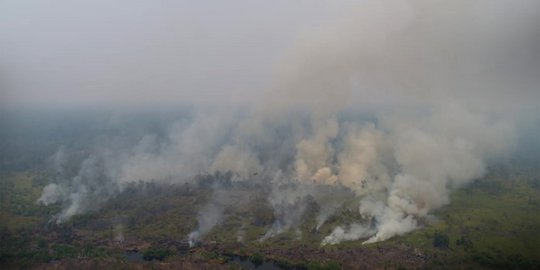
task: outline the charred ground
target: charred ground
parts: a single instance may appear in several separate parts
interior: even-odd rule
[[[26,172],[3,174],[2,179],[2,199],[1,264],[7,268],[69,268],[74,265],[89,269],[97,267],[116,268],[193,268],[224,269],[253,266],[265,262],[270,263],[277,269],[330,269],[379,268],[397,269],[410,268],[478,268],[530,269],[539,267],[540,244],[538,230],[540,219],[536,214],[540,208],[540,181],[537,167],[516,164],[490,168],[490,173],[470,186],[452,193],[452,204],[437,211],[429,218],[422,220],[423,226],[412,233],[379,243],[364,245],[358,240],[320,247],[321,240],[336,226],[363,219],[355,210],[354,196],[345,199],[337,214],[333,215],[316,231],[316,215],[320,210],[316,201],[308,196],[298,203],[307,207],[298,226],[260,241],[279,218],[265,197],[270,187],[261,182],[231,182],[231,172],[198,176],[194,184],[165,184],[142,182],[131,184],[119,195],[87,214],[79,215],[68,222],[56,224],[52,218],[62,205],[41,206],[35,203],[48,176],[45,172]],[[227,200],[214,202],[223,206],[223,217],[193,247],[189,246],[187,237],[197,226],[198,211],[210,202],[216,190],[226,193]],[[252,264],[233,264],[234,260],[247,261]]]
[[[72,160],[64,169],[76,173],[81,160],[89,155],[97,133],[126,134],[121,130],[132,123],[140,129],[130,129],[129,135],[137,141],[139,135],[150,132],[162,134],[161,125],[153,125],[159,117],[144,121],[134,118],[121,127],[103,128],[100,117],[92,116],[93,121],[63,121],[54,116],[32,115],[10,124],[3,122],[0,180],[0,265],[2,269],[94,269],[98,268],[113,269],[211,269],[252,268],[262,264],[275,269],[466,269],[470,268],[527,269],[540,269],[540,215],[540,175],[536,144],[527,144],[527,157],[488,167],[485,176],[451,193],[450,204],[419,220],[421,227],[410,233],[377,243],[362,245],[363,239],[322,246],[321,242],[335,227],[357,222],[370,223],[358,213],[358,198],[345,188],[337,186],[320,186],[283,208],[272,204],[268,195],[274,187],[261,175],[252,175],[251,181],[235,181],[235,174],[230,172],[202,173],[184,184],[153,181],[132,182],[118,194],[104,201],[95,201],[84,214],[76,215],[68,221],[58,224],[56,217],[66,206],[60,202],[46,206],[36,203],[44,188],[57,177],[47,164],[51,154],[63,145],[73,150]],[[196,242],[193,248],[189,246],[189,235],[200,227],[200,211],[218,208],[222,214]],[[338,205],[317,231],[319,213],[324,210],[318,201],[325,198],[310,196],[319,192],[339,195]],[[264,237],[281,220],[293,223],[278,233]],[[279,185],[286,191],[295,189],[295,182]]]

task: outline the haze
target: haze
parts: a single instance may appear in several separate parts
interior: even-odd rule
[[[360,219],[334,226],[320,239],[323,246],[361,239],[367,245],[414,231],[435,210],[450,204],[450,193],[487,174],[489,166],[512,158],[519,147],[538,147],[520,141],[538,130],[540,67],[540,2],[533,0],[414,1],[364,1],[231,1],[216,3],[201,1],[180,2],[86,1],[5,1],[0,4],[2,77],[2,107],[21,110],[35,108],[86,108],[133,109],[191,106],[195,109],[145,130],[130,125],[113,113],[102,125],[118,127],[119,132],[96,132],[99,138],[73,171],[63,169],[76,151],[61,145],[50,157],[57,177],[46,186],[37,202],[46,206],[61,203],[62,209],[51,218],[59,224],[99,207],[137,181],[176,184],[194,183],[203,174],[220,176],[223,171],[233,183],[261,183],[268,191],[266,201],[276,217],[258,241],[263,241],[300,227],[309,197],[321,207],[316,220],[322,227],[344,202],[340,194],[354,197]],[[198,209],[197,224],[186,237],[193,246],[225,218],[223,205],[250,204],[246,195],[233,204],[228,198],[237,192],[216,186],[207,205]]]
[[[449,3],[434,1],[419,4],[414,1],[276,1],[261,3],[250,1],[68,1],[53,1],[1,1],[0,6],[0,53],[2,80],[2,107],[28,108],[150,106],[186,104],[238,105],[264,102],[268,96],[260,93],[269,92],[289,96],[291,85],[279,86],[288,90],[276,90],[275,84],[283,84],[284,77],[295,77],[303,83],[319,84],[321,79],[308,74],[316,68],[327,77],[356,81],[341,88],[351,92],[349,106],[415,101],[419,92],[422,98],[442,92],[477,102],[520,107],[538,100],[538,39],[538,3],[534,1],[476,1]],[[341,68],[349,69],[337,75],[331,71]],[[398,95],[404,88],[407,93]]]
[[[113,106],[152,105],[198,103],[234,103],[252,101],[265,88],[271,77],[273,65],[281,59],[298,35],[305,31],[333,20],[352,6],[352,2],[299,1],[281,1],[269,3],[246,1],[67,1],[1,1],[0,6],[0,25],[2,85],[2,106],[51,107],[63,106],[68,107],[108,105]]]

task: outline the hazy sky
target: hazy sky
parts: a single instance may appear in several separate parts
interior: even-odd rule
[[[290,46],[298,34],[331,21],[347,10],[353,1],[231,1],[113,1],[103,0],[81,1],[66,0],[46,1],[40,0],[18,1],[0,0],[0,59],[2,79],[1,106],[73,106],[103,104],[133,104],[211,102],[218,100],[233,101],[252,100],[261,92],[271,77],[273,66]]]
[[[388,1],[316,1],[312,0],[248,1],[204,1],[14,0],[1,0],[0,5],[0,105],[4,107],[72,107],[106,105],[134,106],[164,104],[208,103],[237,104],[260,100],[263,92],[276,84],[283,88],[306,88],[308,92],[332,81],[320,97],[334,96],[335,81],[350,80],[346,90],[357,89],[342,98],[360,103],[375,100],[389,101],[438,95],[442,91],[463,100],[487,100],[488,105],[511,102],[514,106],[539,99],[540,56],[539,2],[535,0],[507,1],[420,1],[410,0]],[[283,103],[289,98],[286,91],[275,93]],[[302,99],[306,99],[305,91],[294,89]]]

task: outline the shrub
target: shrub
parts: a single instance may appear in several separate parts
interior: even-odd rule
[[[489,254],[483,252],[481,253],[477,253],[473,255],[473,261],[483,266],[493,267],[497,265],[498,263],[496,259],[494,258]]]
[[[341,265],[339,262],[333,261],[329,261],[325,262],[311,262],[307,264],[307,269],[310,270],[338,270],[342,269]]]
[[[258,253],[255,253],[251,256],[250,256],[249,260],[254,264],[257,266],[261,265],[264,261],[263,255],[257,252]]]
[[[448,235],[438,232],[434,234],[433,241],[433,246],[438,248],[445,249],[449,247],[449,239]]]
[[[291,269],[293,266],[293,264],[286,259],[278,259],[275,263],[277,266],[283,269]]]
[[[165,248],[151,247],[144,251],[143,254],[143,259],[147,261],[156,260],[162,260],[166,258],[167,257],[174,255],[174,251]]]
[[[58,260],[59,259],[67,258],[71,257],[72,258],[77,256],[78,252],[77,248],[71,245],[65,244],[54,244],[52,248],[54,253],[53,258]]]

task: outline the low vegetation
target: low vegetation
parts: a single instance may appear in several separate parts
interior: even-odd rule
[[[78,216],[66,223],[57,224],[50,218],[60,210],[61,205],[42,206],[35,203],[43,186],[47,183],[45,173],[29,172],[2,175],[1,182],[0,264],[3,269],[37,267],[80,260],[100,261],[112,260],[116,266],[124,265],[128,268],[143,262],[132,262],[123,254],[127,250],[140,253],[147,266],[161,263],[186,265],[197,262],[203,262],[217,269],[228,269],[232,257],[242,256],[256,266],[268,262],[280,269],[346,269],[365,266],[381,267],[391,269],[426,268],[463,268],[532,269],[540,267],[540,199],[538,171],[516,168],[494,168],[490,174],[469,186],[453,192],[450,204],[422,220],[421,228],[407,235],[396,237],[384,242],[362,246],[361,241],[344,242],[338,245],[321,247],[320,242],[336,225],[345,223],[344,218],[356,219],[355,212],[332,217],[318,231],[312,230],[317,222],[308,214],[298,230],[289,230],[263,241],[259,240],[272,225],[274,215],[266,200],[255,200],[248,209],[230,210],[223,221],[204,236],[200,245],[190,249],[186,242],[186,236],[195,228],[197,211],[208,199],[210,194],[205,185],[164,186],[151,183],[134,184],[119,196],[111,200],[99,210]],[[230,228],[242,228],[242,238],[239,243],[237,231]],[[247,186],[245,188],[256,194],[257,190]]]

